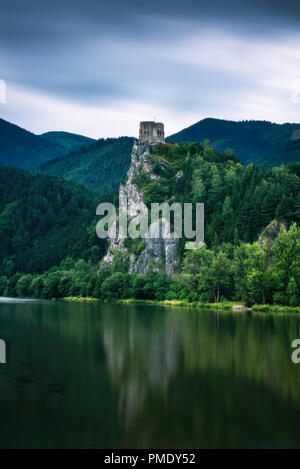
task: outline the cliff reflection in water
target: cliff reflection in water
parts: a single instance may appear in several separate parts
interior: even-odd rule
[[[107,361],[113,385],[119,392],[119,406],[120,416],[126,428],[139,435],[141,445],[154,440],[156,445],[162,444],[155,436],[161,433],[162,416],[165,416],[166,433],[179,445],[184,441],[188,445],[186,435],[191,433],[197,446],[220,446],[280,444],[280,433],[289,432],[289,419],[282,421],[277,412],[281,408],[288,416],[291,402],[296,406],[300,399],[300,369],[295,368],[290,359],[292,338],[299,336],[299,318],[224,313],[174,309],[169,310],[144,307],[143,311],[138,307],[129,314],[121,315],[118,321],[112,320],[111,315],[104,315],[104,341]],[[284,427],[277,426],[276,442],[259,441],[264,430],[270,427],[273,418],[284,423]],[[254,435],[247,438],[247,427],[255,430]],[[209,429],[217,437],[215,442],[210,441]],[[141,424],[144,420],[147,412],[147,424]],[[128,445],[133,444],[135,440],[129,440]],[[149,404],[156,401],[156,406]]]
[[[244,314],[220,313],[148,306],[48,303],[0,304],[0,335],[8,344],[8,365],[0,369],[0,413],[7,423],[5,430],[0,429],[0,446],[5,447],[166,447],[292,447],[299,446],[300,429],[298,424],[300,416],[300,368],[292,364],[290,343],[299,335],[299,321],[297,317],[252,316]]]

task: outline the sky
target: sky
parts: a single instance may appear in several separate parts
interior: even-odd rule
[[[253,119],[277,122],[300,122],[300,2],[293,0],[209,0],[150,0],[111,0],[105,3],[100,0],[0,0],[0,117],[38,134],[48,131],[59,130],[77,133],[96,138],[138,134],[139,121],[155,120],[164,122],[167,136],[207,117],[236,120]]]

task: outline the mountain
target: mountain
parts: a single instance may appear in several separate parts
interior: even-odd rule
[[[149,210],[153,202],[180,203],[189,202],[205,204],[205,244],[191,250],[185,250],[187,227],[185,218],[183,237],[165,238],[153,236],[142,238],[129,237],[116,240],[112,237],[106,257],[106,240],[97,239],[95,209],[100,202],[111,202],[115,195],[101,197],[86,187],[47,175],[35,174],[13,168],[0,167],[0,295],[42,298],[58,298],[70,296],[94,297],[109,301],[126,298],[191,302],[243,301],[248,305],[268,303],[296,306],[300,304],[300,230],[296,225],[300,220],[300,163],[291,163],[287,166],[266,169],[252,164],[245,167],[229,151],[223,154],[214,150],[208,142],[177,145],[151,145],[144,143],[133,147],[130,172],[120,188],[122,199],[119,213],[128,213],[128,233],[141,227],[141,214],[145,215],[144,221],[152,222]],[[262,232],[272,234],[272,247],[257,242]],[[106,140],[92,145],[96,153],[109,144]],[[107,229],[107,220],[98,219],[97,229]],[[125,193],[128,198],[128,211],[123,206]],[[182,220],[176,218],[180,233]],[[120,145],[125,139],[116,139]]]
[[[53,141],[49,141],[43,138],[25,130],[18,126],[10,123],[0,118],[0,165],[3,165],[27,169],[31,169],[49,160],[62,155],[65,153],[65,149],[63,145]]]
[[[134,139],[129,137],[122,137],[118,138],[101,139],[84,148],[70,152],[61,158],[57,158],[42,165],[37,171],[55,176],[62,176],[66,179],[73,182],[85,184],[91,188],[103,191],[111,191],[118,187],[121,181],[125,177],[130,165],[130,155]]]
[[[300,221],[300,179],[298,175],[300,163],[292,163],[287,166],[266,169],[252,165],[245,167],[229,152],[218,153],[207,143],[187,143],[180,145],[165,144],[152,146],[146,142],[133,148],[130,168],[126,182],[120,188],[120,196],[126,194],[132,219],[140,213],[148,214],[152,204],[166,202],[170,205],[174,202],[184,203],[188,201],[205,204],[205,241],[207,246],[217,249],[224,243],[254,242],[264,228],[276,218],[289,224]],[[169,274],[175,272],[182,263],[183,246],[180,239],[148,238],[143,239],[111,239],[108,252],[103,262],[105,268],[112,264],[117,252],[129,255],[130,271],[144,275],[152,269],[163,270]],[[119,213],[126,213],[125,207],[120,206]]]
[[[300,160],[300,124],[276,124],[265,121],[243,121],[237,122],[218,119],[207,118],[167,138],[168,142],[182,143],[187,142],[201,142],[208,138],[215,149],[222,152],[228,149],[233,149],[236,157],[245,164],[254,163],[258,165],[263,165],[267,167],[274,166]]]
[[[75,150],[79,149],[84,146],[88,146],[94,142],[95,142],[95,139],[76,134],[66,132],[58,131],[49,132],[39,135],[44,139],[53,143],[61,145],[65,149],[64,154],[71,150]]]
[[[76,185],[59,178],[54,178],[47,175],[32,174],[23,170],[1,166],[0,174],[0,274],[11,275],[17,272],[31,273],[42,272],[59,263],[69,255],[74,259],[87,258],[95,262],[103,255],[104,241],[97,239],[94,227],[96,223],[95,211],[100,200],[98,194],[81,185]]]

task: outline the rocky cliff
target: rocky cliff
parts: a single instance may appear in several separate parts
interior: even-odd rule
[[[163,237],[162,232],[163,229],[160,223],[159,230],[159,237],[153,237],[157,227],[152,222],[149,226],[147,237],[135,239],[109,236],[109,246],[108,251],[99,268],[106,268],[111,265],[117,252],[122,253],[129,261],[129,272],[145,275],[151,270],[164,271],[169,275],[174,273],[179,263],[178,254],[178,239],[169,238]],[[165,165],[166,163],[158,158],[150,158],[151,151],[156,146],[145,142],[141,144],[134,144],[131,156],[131,165],[128,172],[126,182],[120,185],[119,194],[119,213],[117,221],[117,226],[121,215],[127,212],[128,224],[139,215],[147,213],[147,207],[144,200],[144,194],[138,188],[134,181],[136,175],[142,172],[146,173],[151,180],[159,181],[160,177],[154,170],[154,165]],[[166,222],[162,219],[162,223]]]

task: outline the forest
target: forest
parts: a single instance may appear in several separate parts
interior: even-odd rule
[[[62,176],[66,179],[74,182],[84,184],[94,190],[99,190],[108,192],[117,189],[120,183],[125,177],[130,165],[130,158],[133,142],[133,138],[125,137],[116,138],[100,139],[86,147],[70,151],[65,155],[45,163],[37,169],[38,172],[45,173],[54,176]]]
[[[89,190],[85,187],[68,182],[60,178],[55,178],[45,175],[35,175],[23,170],[0,166],[0,272],[9,277],[17,272],[30,273],[40,273],[46,271],[52,266],[60,264],[62,260],[69,256],[76,260],[80,258],[96,263],[103,255],[105,248],[104,242],[96,237],[95,230],[96,223],[95,208],[101,199],[101,195]],[[105,200],[110,200],[109,195],[105,195]]]
[[[32,169],[50,159],[55,158],[65,153],[65,148],[58,143],[46,140],[41,137],[23,129],[0,118],[0,165],[4,165],[28,169]]]
[[[0,295],[38,298],[91,297],[107,301],[131,298],[138,300],[171,301],[180,300],[188,302],[214,303],[239,300],[249,306],[256,304],[270,304],[296,306],[300,305],[300,162],[269,169],[259,168],[252,164],[245,166],[236,159],[232,151],[217,153],[207,141],[201,144],[195,143],[159,145],[149,157],[161,179],[154,181],[144,172],[137,172],[134,182],[143,193],[146,205],[156,201],[205,202],[205,244],[198,250],[184,251],[184,238],[180,246],[180,269],[170,278],[162,272],[150,272],[145,276],[128,274],[128,255],[118,253],[109,269],[99,269],[99,263],[106,250],[106,243],[95,236],[95,207],[102,201],[117,202],[117,193],[101,194],[62,179],[4,167],[0,167],[0,237],[1,241],[0,276]]]
[[[216,150],[222,152],[229,148],[234,150],[235,153],[244,164],[254,163],[254,164],[267,167],[278,166],[299,160],[300,141],[298,137],[299,124],[277,124],[266,121],[243,120],[238,122],[220,119],[206,118],[179,132],[168,137],[166,141],[179,143],[188,142],[201,142],[205,139],[209,139]]]

